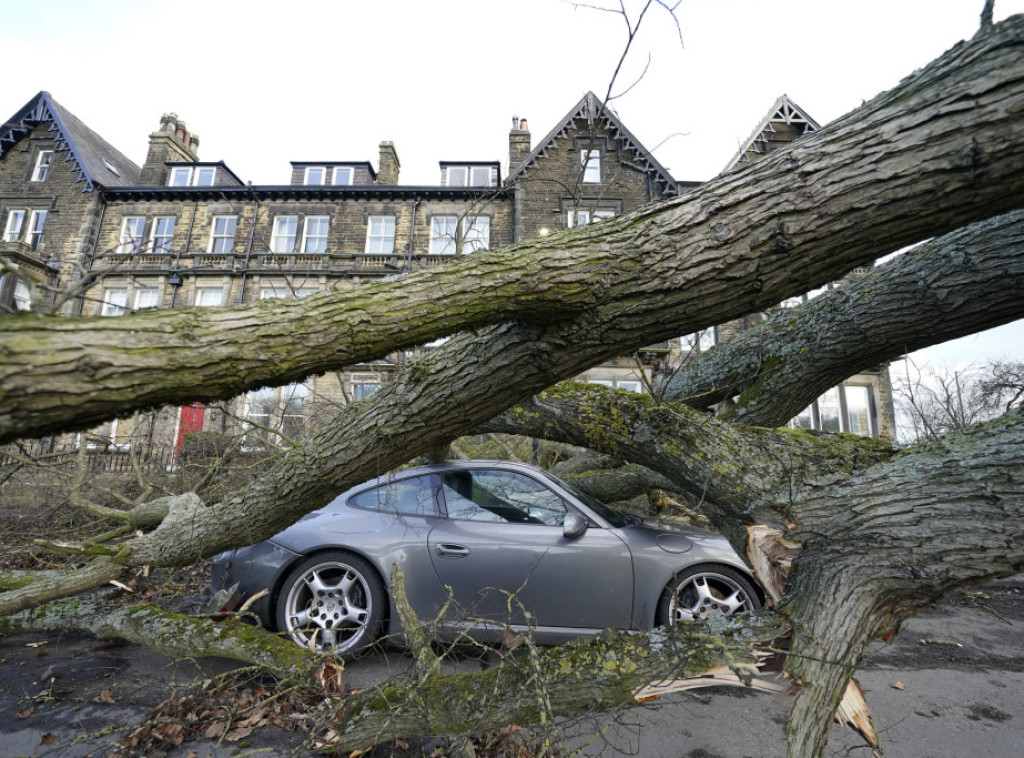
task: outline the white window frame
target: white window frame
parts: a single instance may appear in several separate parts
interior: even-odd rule
[[[447,166],[446,186],[453,187],[467,187],[470,179],[468,166]],[[452,180],[456,176],[462,177],[458,183]]]
[[[379,382],[365,381],[353,381],[352,386],[352,397],[353,401],[357,401],[369,398],[373,394],[380,390],[381,386]]]
[[[616,384],[617,389],[639,393],[643,393],[643,383],[637,380],[619,380]]]
[[[332,184],[345,186],[352,185],[354,181],[354,169],[351,167],[344,166],[346,167],[334,167],[332,179]],[[339,178],[347,179],[344,181],[339,181]]]
[[[176,217],[172,216],[156,216],[153,220],[150,238],[150,252],[157,253],[170,253],[172,248],[173,236],[176,224]],[[169,224],[170,229],[165,228]]]
[[[197,307],[216,307],[224,305],[224,290],[223,286],[207,285],[196,286],[194,297],[194,305]]]
[[[54,150],[41,150],[38,154],[31,178],[31,182],[41,182],[46,180],[51,166],[54,153]]]
[[[396,228],[396,217],[392,215],[374,215],[367,218],[367,232],[365,252],[369,255],[391,255],[394,251]]]
[[[439,255],[448,255],[453,254],[457,251],[458,217],[454,215],[437,215],[431,217],[431,236],[429,250],[430,254]]]
[[[125,216],[123,219],[118,251],[122,254],[138,253],[143,249],[146,239],[145,234],[146,216]]]
[[[15,283],[13,298],[14,309],[18,311],[26,311],[31,310],[31,292],[28,286],[22,280],[18,279]]]
[[[9,209],[3,239],[9,242],[17,242],[20,238],[24,229],[24,223],[28,213],[28,209]]]
[[[589,149],[591,150],[581,150],[581,169],[583,173],[582,180],[585,183],[601,183],[601,150]]]
[[[282,215],[274,217],[274,222],[270,248],[271,253],[286,254],[293,253],[295,249],[295,244],[298,238],[298,217],[294,215]]]
[[[139,286],[135,288],[134,305],[134,309],[137,310],[155,309],[160,307],[162,298],[162,287],[146,286]]]
[[[491,185],[492,170],[490,166],[471,166],[469,169],[470,179],[470,186],[475,187],[487,187]]]
[[[26,243],[34,250],[38,250],[40,246],[42,237],[43,229],[48,212],[45,210],[33,210],[30,214],[30,218],[28,230],[26,236]]]
[[[567,212],[567,224],[569,228],[588,225],[591,223],[591,212],[588,210],[571,210]]]
[[[219,215],[213,217],[208,252],[229,254],[233,252],[234,248],[234,240],[237,229],[238,216],[234,215]],[[218,246],[228,248],[225,250],[218,250]],[[220,228],[219,223],[223,222],[224,226]],[[230,227],[230,234],[227,233],[227,227]]]
[[[317,215],[315,216],[306,216],[303,225],[303,234],[301,248],[302,253],[326,253],[330,218],[326,215]]]
[[[122,286],[113,286],[105,288],[101,312],[101,316],[110,316],[114,317],[124,315],[128,309],[129,289],[127,285]]]
[[[192,187],[201,186],[215,186],[217,166],[177,166],[171,168],[169,176],[167,186],[181,187],[184,186]],[[183,174],[185,179],[183,183],[176,178]]]
[[[489,248],[490,240],[490,218],[486,216],[466,216],[462,222],[462,242],[461,249],[464,254],[470,253]]]
[[[304,185],[322,185],[326,184],[327,170],[325,166],[310,166],[304,168]],[[312,180],[314,172],[319,172],[319,181],[314,181]]]
[[[265,387],[246,393],[245,400],[244,419],[249,425],[262,427],[258,432],[254,429],[247,430],[252,436],[246,438],[246,447],[251,450],[260,447],[265,439],[262,435],[275,433],[289,438],[299,431],[304,430],[308,414],[308,402],[313,389],[304,382],[275,388]],[[290,424],[295,425],[294,429],[286,429]],[[302,412],[296,413],[296,408]]]

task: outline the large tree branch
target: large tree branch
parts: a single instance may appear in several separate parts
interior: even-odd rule
[[[737,395],[739,399],[719,417],[740,423],[767,426],[784,424],[828,388],[859,371],[909,352],[1024,317],[1024,211],[1017,211],[977,223],[929,242],[803,305],[774,314],[770,320],[705,352],[670,378],[661,395],[666,399],[683,401],[702,408]]]
[[[890,251],[1014,207],[1024,200],[1024,18],[1013,18],[973,41],[958,45],[934,63],[841,120],[739,172],[730,173],[685,196],[590,227],[466,259],[447,270],[411,275],[387,285],[388,309],[403,315],[395,325],[377,331],[363,327],[365,313],[380,313],[370,297],[360,306],[338,294],[307,303],[276,303],[232,311],[172,311],[103,320],[28,317],[11,320],[0,340],[0,441],[80,427],[156,404],[228,397],[264,383],[284,383],[490,320],[530,319],[530,313],[557,315],[582,304],[621,320],[594,335],[606,340],[591,362],[762,309],[831,280]],[[490,315],[475,306],[477,293],[497,292],[514,305]],[[435,304],[470,280],[473,294],[449,311]],[[543,306],[527,294],[536,288],[558,302]],[[311,328],[316,320],[338,324],[330,334]],[[540,272],[522,287],[517,284],[521,270]],[[433,307],[440,324],[428,325],[422,314]],[[387,337],[390,328],[413,336]]]

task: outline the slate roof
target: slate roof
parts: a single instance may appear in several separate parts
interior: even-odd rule
[[[748,163],[806,134],[820,129],[820,125],[784,93],[776,101],[746,142],[742,144],[738,151],[723,170],[724,173],[743,163]]]
[[[57,153],[63,153],[65,161],[71,163],[71,170],[78,173],[78,181],[83,184],[82,191],[89,192],[98,187],[134,186],[139,184],[141,171],[139,167],[52,98],[48,92],[42,91],[0,127],[0,159],[39,123],[50,122],[49,131],[53,133]]]
[[[663,194],[668,195],[678,194],[679,189],[676,181],[669,173],[620,121],[616,115],[599,100],[592,91],[586,94],[547,135],[537,145],[519,165],[511,169],[505,184],[513,184],[522,178],[528,168],[537,167],[537,159],[547,157],[547,150],[552,147],[558,138],[568,138],[568,130],[573,127],[573,122],[582,119],[592,123],[597,120],[603,120],[610,135],[620,140],[625,148],[633,152],[639,168],[653,175],[653,179],[661,186]]]

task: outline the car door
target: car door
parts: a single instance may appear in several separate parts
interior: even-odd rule
[[[609,627],[630,628],[633,599],[632,561],[627,546],[612,530],[592,526],[577,538],[565,538],[562,524],[571,505],[541,482],[517,472],[494,469],[472,469],[442,474],[442,492],[448,515],[429,532],[429,554],[441,585],[450,587],[457,605],[452,615],[524,626],[599,629]]]

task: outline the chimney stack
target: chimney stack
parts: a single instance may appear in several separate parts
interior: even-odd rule
[[[148,185],[162,186],[166,184],[168,172],[166,162],[191,162],[198,161],[197,151],[199,140],[187,131],[185,122],[178,119],[177,113],[164,113],[160,120],[160,128],[149,135],[149,148],[146,160],[143,165],[140,180],[141,184]]]
[[[531,151],[531,136],[528,127],[527,119],[513,116],[512,123],[512,128],[509,133],[509,161],[508,172],[510,176],[520,164],[524,161]]]
[[[377,184],[384,185],[397,185],[399,177],[400,164],[393,141],[382,141],[379,146],[379,168],[377,174]]]

